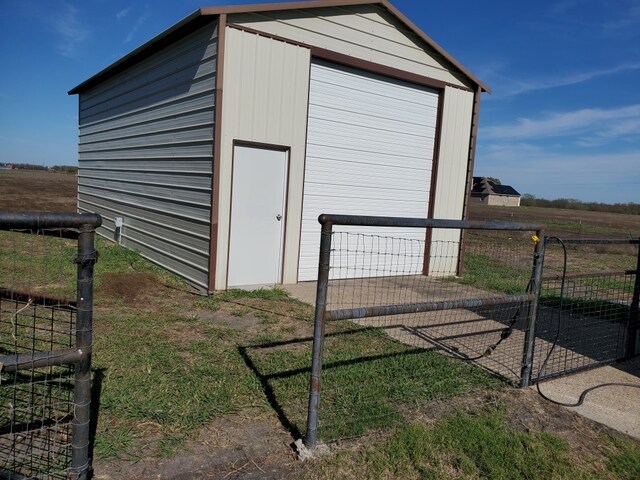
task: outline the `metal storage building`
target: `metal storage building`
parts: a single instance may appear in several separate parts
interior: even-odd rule
[[[316,276],[319,239],[318,214],[329,213],[464,219],[470,190],[481,93],[489,89],[386,0],[317,0],[300,2],[202,8],[70,91],[79,95],[79,212],[99,212],[105,219],[100,233],[142,253],[145,257],[209,291],[230,287],[314,280]],[[460,241],[459,231],[433,231],[433,238]],[[424,240],[425,231],[415,230],[410,234]]]

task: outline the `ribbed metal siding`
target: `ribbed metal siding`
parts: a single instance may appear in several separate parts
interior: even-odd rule
[[[213,22],[107,81],[80,95],[80,109],[78,207],[81,212],[97,212],[103,216],[103,226],[98,232],[109,238],[114,238],[116,217],[123,217],[122,244],[141,252],[143,256],[204,288],[208,286],[214,118],[214,99],[216,80],[217,24]]]
[[[438,92],[432,89],[351,68],[316,61],[312,62],[301,242],[298,280],[314,280],[317,276],[320,229],[317,219],[320,213],[388,216],[425,217],[428,212],[438,101]],[[425,240],[425,229],[397,229],[354,227],[340,227],[336,230],[414,239],[418,250],[413,252],[415,265],[422,265],[422,254],[419,242]],[[369,259],[370,264],[383,265],[386,259],[373,254]],[[370,274],[357,269],[342,273],[355,276]],[[343,264],[356,265],[353,258],[345,259]],[[390,270],[381,270],[381,275],[393,274]],[[393,244],[390,249],[400,248],[400,244]]]
[[[445,59],[382,7],[374,4],[333,7],[239,14],[229,15],[228,23],[236,23],[278,36],[391,67],[415,73],[461,86],[471,87],[468,79],[462,73],[451,67]]]

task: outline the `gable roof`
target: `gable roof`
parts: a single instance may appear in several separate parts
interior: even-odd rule
[[[385,9],[457,69],[482,90],[491,93],[490,89],[432,39],[423,32],[387,0],[306,0],[306,1],[211,7],[204,7],[197,10],[182,20],[82,83],[70,90],[67,94],[79,94],[121,72],[145,58],[157,52],[178,39],[208,23],[215,21],[221,14],[256,13],[270,11],[296,10],[328,7],[362,5],[378,5]]]
[[[476,196],[485,195],[491,195],[520,196],[520,194],[512,187],[508,185],[499,185],[490,180],[486,177],[473,177],[472,195]]]

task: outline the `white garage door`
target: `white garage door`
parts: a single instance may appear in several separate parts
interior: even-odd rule
[[[314,61],[311,70],[307,150],[305,170],[304,197],[298,281],[314,280],[317,276],[320,225],[316,219],[322,213],[415,217],[427,217],[438,103],[438,94],[436,90],[355,69],[324,62]],[[424,229],[406,229],[356,228],[358,232],[375,235],[398,236],[424,241]],[[340,273],[334,272],[334,276],[359,276],[369,274],[352,270]],[[412,259],[418,264],[422,264],[422,257]],[[367,263],[375,263],[376,259],[368,258]],[[343,227],[341,231],[355,231]],[[378,274],[394,274],[389,271]]]

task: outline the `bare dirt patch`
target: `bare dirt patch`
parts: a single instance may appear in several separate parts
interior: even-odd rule
[[[126,304],[130,304],[142,296],[153,290],[157,290],[157,281],[153,275],[147,272],[129,272],[125,273],[113,272],[108,272],[103,275],[100,286],[97,290],[97,294],[103,297],[125,301]]]
[[[277,479],[290,477],[303,470],[303,465],[298,462],[291,447],[291,437],[281,426],[275,418],[254,412],[249,411],[220,418],[195,434],[192,440],[185,445],[183,453],[170,459],[145,459],[137,461],[99,461],[94,464],[95,476],[96,480],[137,479],[154,479],[181,480],[205,478],[226,479]]]

